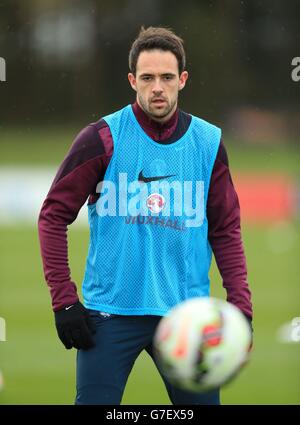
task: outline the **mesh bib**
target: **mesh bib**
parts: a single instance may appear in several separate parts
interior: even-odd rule
[[[188,298],[209,295],[209,279],[208,275],[212,254],[208,239],[208,227],[206,209],[211,174],[220,142],[221,130],[201,119],[193,116],[189,128],[182,138],[171,144],[165,145],[155,142],[146,134],[137,121],[130,104],[123,109],[103,118],[110,128],[114,144],[114,152],[99,190],[101,194],[97,202],[88,206],[90,230],[90,243],[83,285],[84,304],[88,308],[122,315],[165,315],[170,308]]]

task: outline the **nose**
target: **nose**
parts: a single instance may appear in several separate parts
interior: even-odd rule
[[[154,84],[152,88],[152,90],[153,94],[157,96],[158,95],[160,95],[163,91],[163,89],[161,85],[160,79],[155,79]]]

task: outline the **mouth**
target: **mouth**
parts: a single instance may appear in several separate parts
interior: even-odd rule
[[[150,102],[154,104],[157,106],[161,106],[167,102],[163,99],[155,99]]]

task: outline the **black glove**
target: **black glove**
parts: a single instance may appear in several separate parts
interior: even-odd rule
[[[96,328],[90,317],[86,308],[78,301],[78,302],[54,313],[55,315],[55,322],[58,335],[60,339],[65,346],[66,349],[70,349],[73,347],[77,349],[88,349],[95,345],[92,336],[96,331]]]

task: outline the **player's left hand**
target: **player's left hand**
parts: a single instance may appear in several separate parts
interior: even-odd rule
[[[93,338],[93,334],[97,331],[94,324],[89,316],[88,311],[79,301],[71,306],[67,306],[63,309],[55,312],[55,322],[58,335],[67,350],[73,348],[87,350],[95,345]]]

